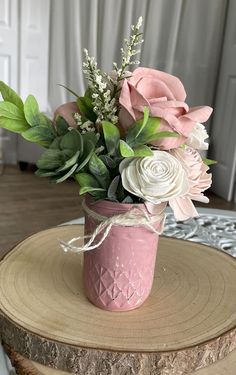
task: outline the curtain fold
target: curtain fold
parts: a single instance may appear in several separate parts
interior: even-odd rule
[[[50,106],[52,110],[62,103],[74,98],[63,89],[58,87],[58,83],[65,84],[82,96],[86,87],[82,71],[83,49],[88,48],[90,56],[95,56],[100,67],[107,71],[111,70],[113,61],[120,63],[120,49],[123,39],[129,35],[130,25],[135,23],[141,14],[144,19],[144,43],[141,55],[141,65],[167,71],[179,77],[185,85],[188,95],[187,100],[190,105],[200,105],[205,104],[212,105],[213,101],[225,21],[226,0],[97,0],[52,0],[51,25],[49,91]]]

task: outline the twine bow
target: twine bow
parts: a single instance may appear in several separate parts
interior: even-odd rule
[[[165,219],[165,215],[162,213],[154,215],[150,215],[144,208],[139,207],[139,205],[135,206],[130,210],[125,213],[120,214],[109,217],[104,216],[99,214],[92,210],[86,205],[85,201],[82,202],[82,207],[86,214],[91,217],[96,221],[100,222],[100,223],[91,235],[87,235],[73,238],[67,242],[60,240],[60,245],[65,252],[70,251],[76,253],[84,252],[93,250],[97,248],[104,242],[113,226],[123,226],[127,227],[140,226],[144,226],[152,232],[158,235],[162,233]],[[73,245],[76,241],[88,239],[90,237],[89,241],[80,246]],[[103,233],[101,239],[95,243],[95,241],[101,233]],[[159,226],[157,230],[154,225],[154,224],[159,222]]]

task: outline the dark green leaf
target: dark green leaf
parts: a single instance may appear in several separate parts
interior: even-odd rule
[[[77,161],[80,154],[80,151],[77,151],[71,158],[67,160],[63,166],[57,169],[57,171],[58,173],[68,169],[74,165]],[[79,165],[77,164],[76,164],[77,166]]]
[[[50,145],[50,149],[56,149],[60,150],[60,144],[62,137],[60,136],[61,137],[56,137]]]
[[[27,130],[22,133],[23,138],[24,138],[29,141],[36,143],[44,147],[49,147],[52,142],[54,139],[54,135],[51,130],[51,129],[45,126],[35,126]]]
[[[118,201],[117,194],[117,189],[120,181],[120,177],[119,175],[117,176],[112,180],[110,185],[109,186],[107,193],[107,197],[111,200],[116,201]]]
[[[83,139],[81,135],[78,130],[74,129],[72,129],[63,136],[61,140],[60,145],[61,149],[70,149],[74,151],[75,152],[79,150],[81,153],[82,155],[83,151]]]
[[[64,165],[65,159],[65,158],[62,152],[58,150],[54,149],[48,149],[41,155],[36,164],[39,169],[48,170],[53,170],[60,167],[60,166]]]
[[[68,131],[69,126],[65,119],[61,116],[58,115],[56,118],[56,130],[58,135],[61,136],[65,135]]]
[[[3,117],[0,117],[0,128],[4,128],[10,131],[17,133],[21,133],[25,131],[30,128],[30,127],[26,121],[24,120],[15,120]]]
[[[102,124],[103,131],[106,147],[109,155],[115,155],[118,149],[120,137],[120,133],[118,127],[109,122],[105,121],[103,121]]]
[[[90,141],[89,141],[84,144],[84,150],[82,158],[79,161],[79,165],[76,171],[77,172],[78,172],[84,168],[86,166],[90,159],[93,153],[95,148],[94,144]]]
[[[112,169],[116,168],[117,164],[110,156],[106,155],[100,155],[99,158],[103,161],[106,166]]]
[[[91,173],[99,182],[101,186],[105,189],[106,189],[109,187],[110,181],[110,176],[109,171],[106,166],[100,158],[94,153],[93,153],[89,161],[89,169]]]
[[[66,86],[62,84],[57,84],[62,87],[72,94],[76,97],[77,97],[78,99],[79,95]]]
[[[64,181],[71,176],[72,176],[76,169],[78,165],[77,163],[75,164],[74,164],[70,170],[64,175],[61,177],[55,179],[56,184],[57,183],[60,183]]]
[[[66,160],[70,158],[74,155],[74,150],[72,149],[65,149],[61,150],[61,151],[64,156]]]
[[[92,132],[88,132],[84,134],[82,134],[83,141],[85,145],[88,142],[92,142],[95,147],[99,139],[99,135],[97,132],[96,134]]]
[[[10,102],[5,101],[1,101],[3,102],[0,102],[0,116],[3,117],[15,120],[25,121],[25,119],[23,111],[20,109],[14,104]]]
[[[121,140],[120,141],[120,152],[123,157],[130,157],[134,156],[134,152],[133,150],[125,141]]]
[[[23,110],[23,102],[21,99],[14,90],[13,90],[7,85],[2,81],[0,81],[0,91],[2,96],[5,102],[6,101],[16,105],[19,109]]]
[[[143,120],[140,120],[135,123],[128,131],[126,137],[126,142],[132,147],[136,145],[144,144],[147,143],[147,139],[156,134],[160,126],[160,118],[156,117],[149,117],[147,121],[145,126],[140,133],[140,129],[142,128],[142,124]]]
[[[94,113],[93,109],[93,105],[91,100],[87,97],[79,97],[77,100],[77,104],[79,108],[81,113],[89,120],[95,123],[97,119],[97,115]]]
[[[39,115],[40,114],[39,109],[38,103],[33,95],[29,95],[26,99],[25,103],[24,104],[24,111],[25,117],[27,121],[31,126],[35,126],[40,124]]]
[[[42,177],[49,177],[57,175],[57,172],[53,171],[44,170],[42,169],[38,169],[35,173],[37,176]]]

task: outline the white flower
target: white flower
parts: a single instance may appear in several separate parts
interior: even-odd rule
[[[204,142],[208,137],[207,131],[206,130],[204,126],[200,123],[196,123],[194,128],[192,132],[190,134],[185,144],[195,149],[202,150],[207,150],[209,145],[207,144],[209,143]]]
[[[162,202],[166,202],[176,197],[186,194],[189,189],[188,179],[186,173],[181,164],[175,157],[164,151],[153,151],[153,156],[141,158],[128,158],[123,160],[120,165],[120,170],[123,187],[132,194],[154,204],[158,204]]]

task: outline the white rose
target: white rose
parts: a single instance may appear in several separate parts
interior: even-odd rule
[[[206,138],[207,139],[209,137],[205,128],[201,123],[196,123],[192,132],[190,133],[186,142],[186,146],[187,145],[195,149],[202,150],[207,150],[209,145],[208,144],[207,142],[204,142]]]
[[[128,158],[123,160],[120,165],[120,170],[123,187],[132,194],[154,204],[158,204],[162,202],[166,202],[176,197],[186,194],[189,189],[188,179],[186,173],[181,164],[175,157],[164,151],[153,151],[153,156],[141,158]]]

